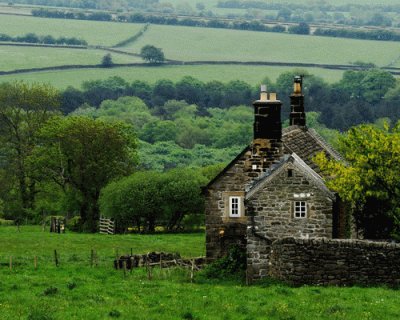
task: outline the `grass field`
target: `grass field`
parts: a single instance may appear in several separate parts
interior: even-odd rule
[[[258,32],[173,26],[152,25],[143,37],[126,49],[137,53],[143,45],[152,44],[162,48],[167,58],[188,61],[197,60],[234,61],[270,61],[316,63],[337,64],[348,64],[358,60],[374,63],[383,67],[399,57],[400,43],[320,37]]]
[[[274,81],[282,72],[294,70],[294,68],[286,67],[253,66],[233,65],[222,66],[208,65],[202,65],[200,66],[177,66],[155,67],[126,67],[106,69],[84,69],[57,71],[52,71],[7,75],[0,76],[0,82],[4,82],[16,80],[23,80],[29,82],[42,82],[49,83],[58,88],[63,89],[70,85],[79,88],[83,81],[89,80],[104,79],[113,76],[118,76],[123,78],[130,82],[134,80],[141,80],[153,83],[160,79],[169,79],[176,82],[186,76],[191,76],[196,78],[205,82],[215,80],[226,82],[239,79],[254,85],[258,84],[267,76]],[[333,83],[341,79],[342,75],[342,71],[314,68],[306,68],[308,72],[322,77],[325,81]]]
[[[200,254],[204,251],[204,236],[200,234],[138,236],[140,235],[108,236],[67,233],[63,236],[40,231],[40,227],[23,227],[21,233],[16,232],[16,227],[0,227],[0,307],[2,320],[27,319],[55,320],[62,319],[141,319],[145,320],[168,319],[249,319],[293,320],[326,319],[383,320],[398,319],[400,315],[399,301],[400,291],[386,288],[359,288],[317,287],[309,286],[294,288],[281,284],[266,282],[248,287],[239,281],[208,280],[196,273],[191,284],[189,270],[153,268],[152,279],[148,279],[145,269],[139,268],[124,276],[123,272],[114,270],[112,264],[115,247],[127,249],[133,247],[135,253],[156,250],[181,251],[189,256]],[[90,248],[96,248],[104,258],[98,267],[89,267],[89,252]],[[57,269],[51,261],[52,250],[56,247],[61,253],[60,265]],[[33,254],[40,256],[37,271],[33,267]],[[9,255],[13,255],[15,264],[12,271],[8,268]],[[86,259],[80,260],[79,254],[87,252]]]
[[[111,46],[136,34],[143,26],[142,24],[128,24],[112,22],[89,21],[79,20],[58,19],[31,17],[16,16],[10,15],[0,15],[0,33],[4,33],[13,36],[23,35],[32,32],[38,35],[51,35],[57,38],[61,36],[81,38],[87,41],[89,45],[96,45]]]
[[[91,65],[100,64],[103,56],[108,53],[102,50],[88,49],[78,49],[35,47],[3,46],[0,46],[0,71],[6,71],[18,69],[25,69],[54,66],[67,65],[78,65],[76,64]],[[121,54],[111,53],[112,58],[114,63],[125,63],[142,62],[141,58]]]

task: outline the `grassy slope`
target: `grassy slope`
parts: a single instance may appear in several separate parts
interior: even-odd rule
[[[0,71],[6,71],[19,69],[66,65],[73,65],[80,64],[89,65],[100,64],[103,56],[108,53],[102,50],[88,49],[77,49],[55,48],[22,47],[17,46],[0,46]],[[142,59],[135,57],[113,53],[111,53],[112,57],[114,63],[125,63],[142,62]]]
[[[144,67],[101,69],[87,69],[59,71],[19,74],[14,75],[0,76],[0,82],[5,81],[22,80],[32,82],[36,81],[50,83],[54,86],[63,89],[70,85],[76,87],[80,87],[81,83],[86,80],[104,79],[113,76],[119,76],[130,82],[134,80],[141,80],[150,82],[154,82],[160,79],[169,79],[173,81],[178,81],[184,76],[188,75],[199,79],[203,81],[218,80],[224,82],[240,79],[251,84],[259,84],[267,75],[271,80],[275,80],[282,72],[293,70],[293,68],[285,67],[249,66],[221,66],[203,65],[201,66],[179,66],[157,67]],[[321,76],[326,82],[336,82],[343,76],[341,71],[313,68],[306,68],[310,73]]]
[[[88,21],[79,20],[57,19],[44,18],[0,15],[0,33],[5,33],[14,36],[22,35],[31,32],[41,35],[51,35],[55,37],[60,37],[60,36],[81,38],[87,41],[89,45],[96,45],[111,46],[136,34],[144,25],[138,24],[128,24],[112,22]]]
[[[15,227],[0,227],[0,299],[1,319],[48,319],[110,319],[119,313],[119,319],[214,319],[290,319],[294,320],[325,319],[372,319],[376,320],[399,319],[400,311],[398,307],[399,291],[383,288],[367,288],[307,287],[293,288],[276,284],[260,284],[250,287],[244,286],[238,282],[220,281],[204,281],[196,275],[194,284],[189,283],[189,272],[184,270],[154,268],[152,281],[148,280],[144,269],[137,269],[123,277],[122,271],[112,270],[113,249],[115,246],[128,248],[133,246],[135,252],[145,252],[151,250],[185,251],[190,256],[203,252],[204,238],[203,234],[140,236],[108,236],[71,234],[59,235],[40,232],[38,227],[24,227],[21,233],[16,233]],[[99,267],[89,268],[89,251],[93,246],[106,255]],[[52,265],[50,257],[54,246],[68,253],[69,260],[62,256],[59,269]],[[35,253],[41,257],[46,257],[50,251],[49,261],[39,260],[39,269],[34,271],[31,257]],[[12,272],[8,268],[8,254],[23,255],[26,259],[17,259]],[[86,260],[79,260],[73,253],[87,251]],[[57,292],[49,295],[50,287],[57,288]]]
[[[125,49],[139,52],[141,47],[147,44],[153,44],[163,49],[167,58],[181,60],[211,60],[224,61],[228,60],[247,61],[270,61],[316,63],[345,64],[358,60],[375,63],[380,66],[386,65],[399,56],[400,42],[386,42],[359,40],[297,35],[218,29],[152,25],[148,30],[146,34],[131,46]]]

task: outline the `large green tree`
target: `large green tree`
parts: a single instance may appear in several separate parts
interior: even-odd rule
[[[143,47],[142,48],[140,54],[141,57],[146,61],[150,63],[154,63],[156,64],[163,63],[165,59],[164,53],[163,52],[161,48],[158,48],[152,45],[147,45]]]
[[[0,143],[1,165],[7,172],[9,188],[7,192],[2,196],[7,196],[8,213],[18,222],[29,214],[33,208],[37,191],[36,187],[37,183],[34,170],[28,160],[37,141],[37,133],[54,113],[57,112],[59,105],[59,92],[51,86],[39,84],[28,84],[21,82],[14,82],[0,84]]]
[[[316,159],[319,166],[331,177],[327,182],[329,187],[338,192],[343,199],[353,204],[356,213],[355,217],[359,227],[363,230],[365,238],[382,238],[393,236],[399,238],[400,232],[400,122],[391,129],[387,123],[383,126],[363,125],[350,129],[340,140],[341,151],[347,162],[337,162],[326,158],[323,154],[319,154]]]
[[[57,117],[48,122],[41,132],[41,143],[35,148],[34,159],[35,164],[41,169],[43,176],[51,179],[64,189],[71,188],[78,196],[82,226],[84,230],[96,231],[99,214],[98,201],[100,194],[100,190],[114,178],[130,174],[133,170],[136,158],[136,138],[130,126],[117,122],[110,123],[85,117],[72,116],[64,118]]]

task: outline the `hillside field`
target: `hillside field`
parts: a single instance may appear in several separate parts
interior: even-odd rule
[[[139,53],[143,45],[150,44],[162,48],[167,58],[183,61],[252,61],[297,63],[348,64],[356,61],[371,62],[381,66],[400,66],[400,43],[331,38],[233,30],[151,25],[145,33],[136,42],[118,49],[131,53]],[[155,68],[146,66],[138,67],[61,70],[0,76],[0,81],[19,80],[49,82],[60,89],[71,85],[79,88],[84,80],[102,79],[115,75],[120,76],[128,81],[141,80],[152,82],[165,78],[177,81],[187,74],[204,81],[217,80],[225,82],[236,79],[240,79],[252,84],[259,83],[266,75],[273,81],[279,74],[295,68],[286,66],[210,65],[205,64],[201,66],[184,65],[180,66],[166,66]],[[12,36],[22,35],[32,32],[42,35],[50,34],[56,37],[75,37],[85,39],[92,46],[112,46],[132,36],[142,29],[144,24],[138,24],[39,18],[8,15],[1,15],[0,28]],[[0,71],[63,65],[98,65],[107,51],[96,49],[79,50],[75,49],[47,48],[8,46],[0,46]],[[309,72],[319,76],[328,82],[335,82],[341,78],[343,71],[317,68],[305,68]],[[113,63],[132,63],[143,62],[140,58],[116,53],[112,53]]]
[[[323,37],[261,32],[219,29],[171,26],[152,25],[145,34],[138,41],[124,49],[138,53],[141,47],[148,44],[152,44],[162,48],[167,58],[188,61],[198,60],[225,61],[260,61],[283,62],[336,64],[349,64],[356,61],[372,62],[379,66],[384,66],[399,58],[400,43]]]
[[[2,46],[0,46],[0,59],[1,71],[6,71],[20,69],[25,69],[47,67],[65,65],[76,65],[80,64],[87,65],[92,65],[101,64],[103,56],[108,53],[102,50],[90,49],[77,49],[59,48],[37,47]],[[112,53],[112,58],[114,63],[127,63],[142,62],[141,58],[120,54]]]
[[[295,288],[269,281],[249,286],[238,280],[208,280],[199,273],[195,273],[194,282],[190,283],[190,271],[183,269],[160,269],[156,266],[152,272],[152,280],[148,279],[145,268],[134,269],[133,273],[114,270],[112,266],[116,247],[122,253],[128,253],[131,247],[134,253],[143,253],[163,250],[171,252],[180,251],[183,256],[190,257],[204,254],[204,234],[121,235],[111,236],[95,234],[50,234],[47,229],[43,233],[40,227],[23,226],[21,232],[17,232],[16,227],[0,227],[0,307],[2,320],[27,319],[57,320],[66,319],[137,319],[150,320],[161,319],[240,319],[303,320],[316,319],[383,320],[398,319],[400,315],[398,304],[400,291],[383,287],[371,288],[352,287],[348,288],[307,286]],[[90,249],[96,249],[100,259],[98,266],[89,267]],[[53,264],[53,252],[55,248],[60,254],[60,264],[58,268]],[[38,256],[38,269],[34,270],[33,261],[34,254]],[[13,270],[9,268],[9,255],[13,256]]]
[[[239,79],[253,85],[258,85],[266,76],[274,81],[282,73],[286,71],[299,70],[305,70],[289,67],[255,66],[233,65],[199,65],[197,66],[171,66],[153,67],[149,66],[137,67],[124,67],[112,68],[90,69],[80,69],[57,71],[49,71],[8,75],[0,76],[0,82],[5,81],[21,80],[29,82],[39,82],[48,83],[60,89],[64,89],[68,86],[80,87],[83,81],[101,79],[105,79],[114,76],[119,76],[129,82],[136,80],[140,80],[153,83],[160,79],[169,79],[175,82],[180,80],[185,76],[191,76],[205,82],[213,80],[218,80],[225,83],[230,81]],[[328,82],[332,83],[340,80],[343,72],[338,70],[332,70],[317,68],[307,68],[306,70],[312,74],[319,76]],[[97,59],[94,63],[98,63]]]
[[[76,37],[87,41],[89,45],[112,46],[136,34],[143,26],[143,24],[131,24],[111,22],[59,19],[33,17],[9,15],[0,15],[0,33],[4,33],[13,36],[20,36],[29,33],[35,33],[38,35],[51,35],[56,38],[63,36],[66,37]]]

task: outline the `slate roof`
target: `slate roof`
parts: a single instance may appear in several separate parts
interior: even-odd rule
[[[284,155],[277,164],[275,164],[258,179],[252,182],[253,183],[246,192],[246,199],[250,198],[260,190],[267,184],[273,180],[278,174],[286,168],[286,164],[290,163],[294,165],[297,169],[304,173],[304,175],[316,185],[320,188],[319,189],[326,193],[326,195],[332,199],[335,199],[335,194],[328,189],[325,184],[321,176],[306,164],[295,152],[290,155]]]
[[[282,132],[282,139],[284,147],[284,154],[288,154],[295,153],[309,166],[319,174],[320,170],[316,164],[311,159],[318,153],[322,151],[326,153],[330,157],[336,160],[341,161],[343,160],[339,153],[336,151],[327,143],[324,140],[314,129],[310,129],[306,127],[294,126],[290,126],[283,129]]]

